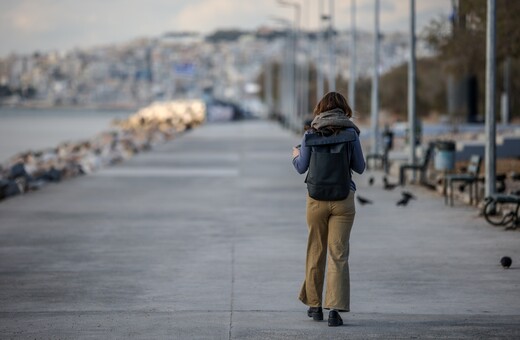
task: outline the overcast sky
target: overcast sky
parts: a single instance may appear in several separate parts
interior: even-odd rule
[[[293,18],[293,10],[277,4],[276,0],[0,0],[0,56],[4,56],[11,52],[26,53],[35,51],[66,50],[76,47],[87,47],[130,40],[134,38],[156,36],[168,31],[188,30],[207,33],[219,28],[230,28],[253,29],[263,25],[273,25],[272,17]],[[381,31],[404,31],[408,30],[409,0],[381,0]],[[451,0],[416,0],[417,32],[433,18],[441,16],[447,17],[450,11]],[[357,0],[357,23],[359,28],[369,30],[373,25],[373,8],[374,0]],[[316,28],[318,21],[318,4],[320,0],[291,0],[304,5],[302,19],[304,27]],[[336,25],[341,29],[349,25],[350,0],[335,0]],[[325,10],[328,10],[329,1],[325,0]]]

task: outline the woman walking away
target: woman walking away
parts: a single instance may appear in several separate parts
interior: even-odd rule
[[[339,326],[344,323],[338,312],[348,312],[350,308],[350,289],[348,260],[349,252],[349,240],[355,214],[354,193],[356,189],[355,183],[351,180],[352,170],[360,174],[365,170],[365,163],[359,139],[359,128],[351,121],[352,111],[344,96],[336,92],[329,92],[321,99],[314,110],[314,118],[309,129],[304,135],[300,146],[293,148],[293,165],[301,175],[307,171],[306,182],[308,191],[306,207],[306,215],[308,226],[308,238],[305,280],[298,298],[309,307],[307,315],[315,320],[323,320],[322,307],[329,310],[328,326]],[[322,301],[326,261],[328,262],[325,301],[323,306]],[[326,257],[328,248],[328,260]]]

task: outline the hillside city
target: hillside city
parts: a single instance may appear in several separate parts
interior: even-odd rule
[[[35,52],[30,55],[11,54],[0,59],[0,105],[9,106],[27,105],[40,107],[71,106],[117,108],[132,108],[141,107],[155,101],[183,98],[202,98],[206,95],[232,102],[240,102],[254,111],[261,105],[257,93],[260,84],[255,84],[266,62],[281,62],[290,31],[280,31],[264,27],[252,32],[228,30],[215,32],[206,36],[191,32],[180,32],[166,33],[158,37],[138,39],[125,43],[65,51]],[[406,62],[408,39],[406,33],[394,33],[382,36],[380,73]],[[357,32],[357,77],[367,77],[372,71],[373,34],[365,32]],[[337,75],[345,79],[349,77],[350,50],[350,31],[337,31],[335,35],[335,57]],[[314,67],[320,51],[315,32],[305,32],[300,35],[299,50],[296,59],[299,64],[310,60]],[[421,42],[418,46],[418,57],[433,53]],[[320,64],[325,75],[328,71],[325,61]]]

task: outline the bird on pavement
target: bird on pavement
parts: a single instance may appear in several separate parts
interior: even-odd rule
[[[402,198],[395,204],[398,206],[407,206],[407,205],[411,199],[416,199],[416,197],[412,194],[406,191],[403,191],[402,194]]]
[[[369,179],[368,183],[371,187],[374,183],[374,178],[372,175]]]
[[[402,197],[396,204],[398,206],[407,206],[408,203],[410,199],[406,197]]]
[[[500,262],[504,269],[509,269],[512,263],[512,259],[509,257],[507,256],[505,256],[501,258]]]
[[[406,191],[402,191],[402,195],[403,197],[407,197],[409,199],[417,199],[416,196],[411,193],[412,192]]]
[[[366,198],[362,197],[358,195],[356,197],[358,202],[362,205],[369,204],[373,204],[373,201],[370,200]]]
[[[386,190],[393,190],[396,186],[397,188],[398,184],[390,183],[389,183],[387,178],[385,175],[383,178],[383,188]]]

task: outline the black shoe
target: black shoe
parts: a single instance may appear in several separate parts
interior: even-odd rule
[[[333,327],[339,326],[343,325],[343,321],[338,312],[334,310],[333,310],[329,312],[328,325],[328,326]]]
[[[312,317],[314,321],[319,321],[323,320],[323,312],[321,307],[310,307],[308,310],[307,315],[308,313],[308,317]]]

